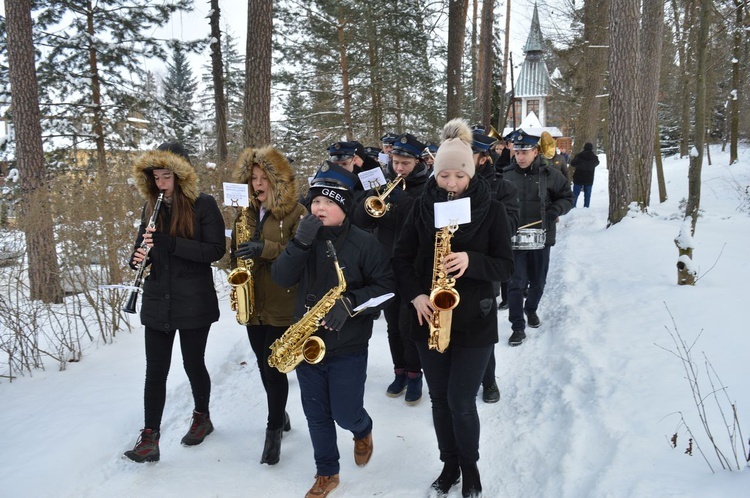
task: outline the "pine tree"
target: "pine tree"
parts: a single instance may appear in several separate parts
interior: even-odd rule
[[[173,139],[186,146],[187,149],[193,152],[200,150],[201,141],[200,136],[201,131],[193,105],[195,101],[195,93],[197,89],[197,83],[186,57],[184,47],[178,42],[172,42],[172,56],[171,61],[167,63],[167,75],[162,84],[163,100],[163,108],[171,134],[166,138]]]

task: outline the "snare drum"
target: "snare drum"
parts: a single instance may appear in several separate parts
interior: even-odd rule
[[[521,228],[511,240],[513,250],[534,250],[543,249],[546,241],[546,234],[544,229],[528,228]]]

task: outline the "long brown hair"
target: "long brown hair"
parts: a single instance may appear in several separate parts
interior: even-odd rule
[[[170,236],[190,239],[194,239],[194,208],[193,203],[189,198],[185,196],[175,174],[174,191],[172,197],[170,212],[170,224],[168,232]],[[149,218],[153,211],[159,191],[154,180],[153,175],[150,175],[150,182],[152,186],[148,200],[148,208],[147,210]],[[160,227],[164,227],[167,217],[167,211],[163,205],[158,215],[157,230],[164,232]]]

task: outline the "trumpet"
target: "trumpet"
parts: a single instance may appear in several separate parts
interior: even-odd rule
[[[395,179],[387,184],[385,190],[381,193],[377,195],[368,197],[365,201],[364,206],[367,213],[371,216],[376,218],[380,218],[390,209],[390,204],[385,200],[401,181],[402,183],[402,189],[406,188],[405,180],[403,175],[399,174]]]
[[[146,265],[146,259],[151,248],[143,241],[139,248],[145,250],[146,252],[143,259],[138,266],[135,281],[133,285],[133,289],[126,304],[123,308],[124,312],[132,314],[136,313],[136,305],[138,294],[141,290],[144,272]],[[155,203],[153,212],[148,223],[147,228],[152,230],[155,228],[158,215],[164,196],[164,191],[160,191]]]

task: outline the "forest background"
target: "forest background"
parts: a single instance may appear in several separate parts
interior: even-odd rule
[[[335,140],[356,139],[367,145],[377,144],[384,132],[411,132],[426,141],[436,140],[444,121],[458,116],[503,130],[512,93],[510,70],[522,62],[519,54],[510,65],[509,29],[529,29],[528,14],[521,22],[512,18],[511,0],[390,0],[362,2],[343,0],[248,0],[245,47],[227,27],[226,17],[236,15],[219,0],[200,2],[207,10],[205,32],[164,30],[172,18],[186,15],[195,7],[192,0],[165,0],[156,5],[146,0],[19,0],[3,3],[5,15],[0,22],[0,104],[10,131],[0,139],[0,167],[7,176],[0,206],[0,250],[3,275],[0,293],[0,378],[11,379],[54,363],[60,368],[81,358],[82,344],[93,341],[111,342],[117,332],[130,326],[121,309],[129,291],[101,287],[126,283],[133,277],[126,265],[142,203],[129,180],[132,161],[139,153],[167,140],[180,140],[191,149],[202,189],[220,199],[221,183],[230,179],[234,160],[244,147],[274,144],[294,159],[301,186],[326,156],[325,147]],[[649,212],[652,174],[656,173],[660,203],[669,196],[660,171],[663,154],[690,156],[690,194],[684,201],[685,227],[676,237],[677,284],[694,284],[691,243],[700,213],[701,166],[710,159],[710,146],[728,147],[730,165],[737,162],[737,142],[749,139],[750,104],[746,91],[750,34],[746,0],[603,0],[595,2],[538,2],[539,15],[555,27],[545,33],[545,61],[552,74],[554,112],[574,139],[574,153],[589,141],[607,154],[610,226],[619,222],[633,209]],[[235,216],[232,208],[224,208],[228,225]],[[208,52],[210,57],[195,65],[196,55]],[[166,73],[154,69],[156,60],[165,63]]]

